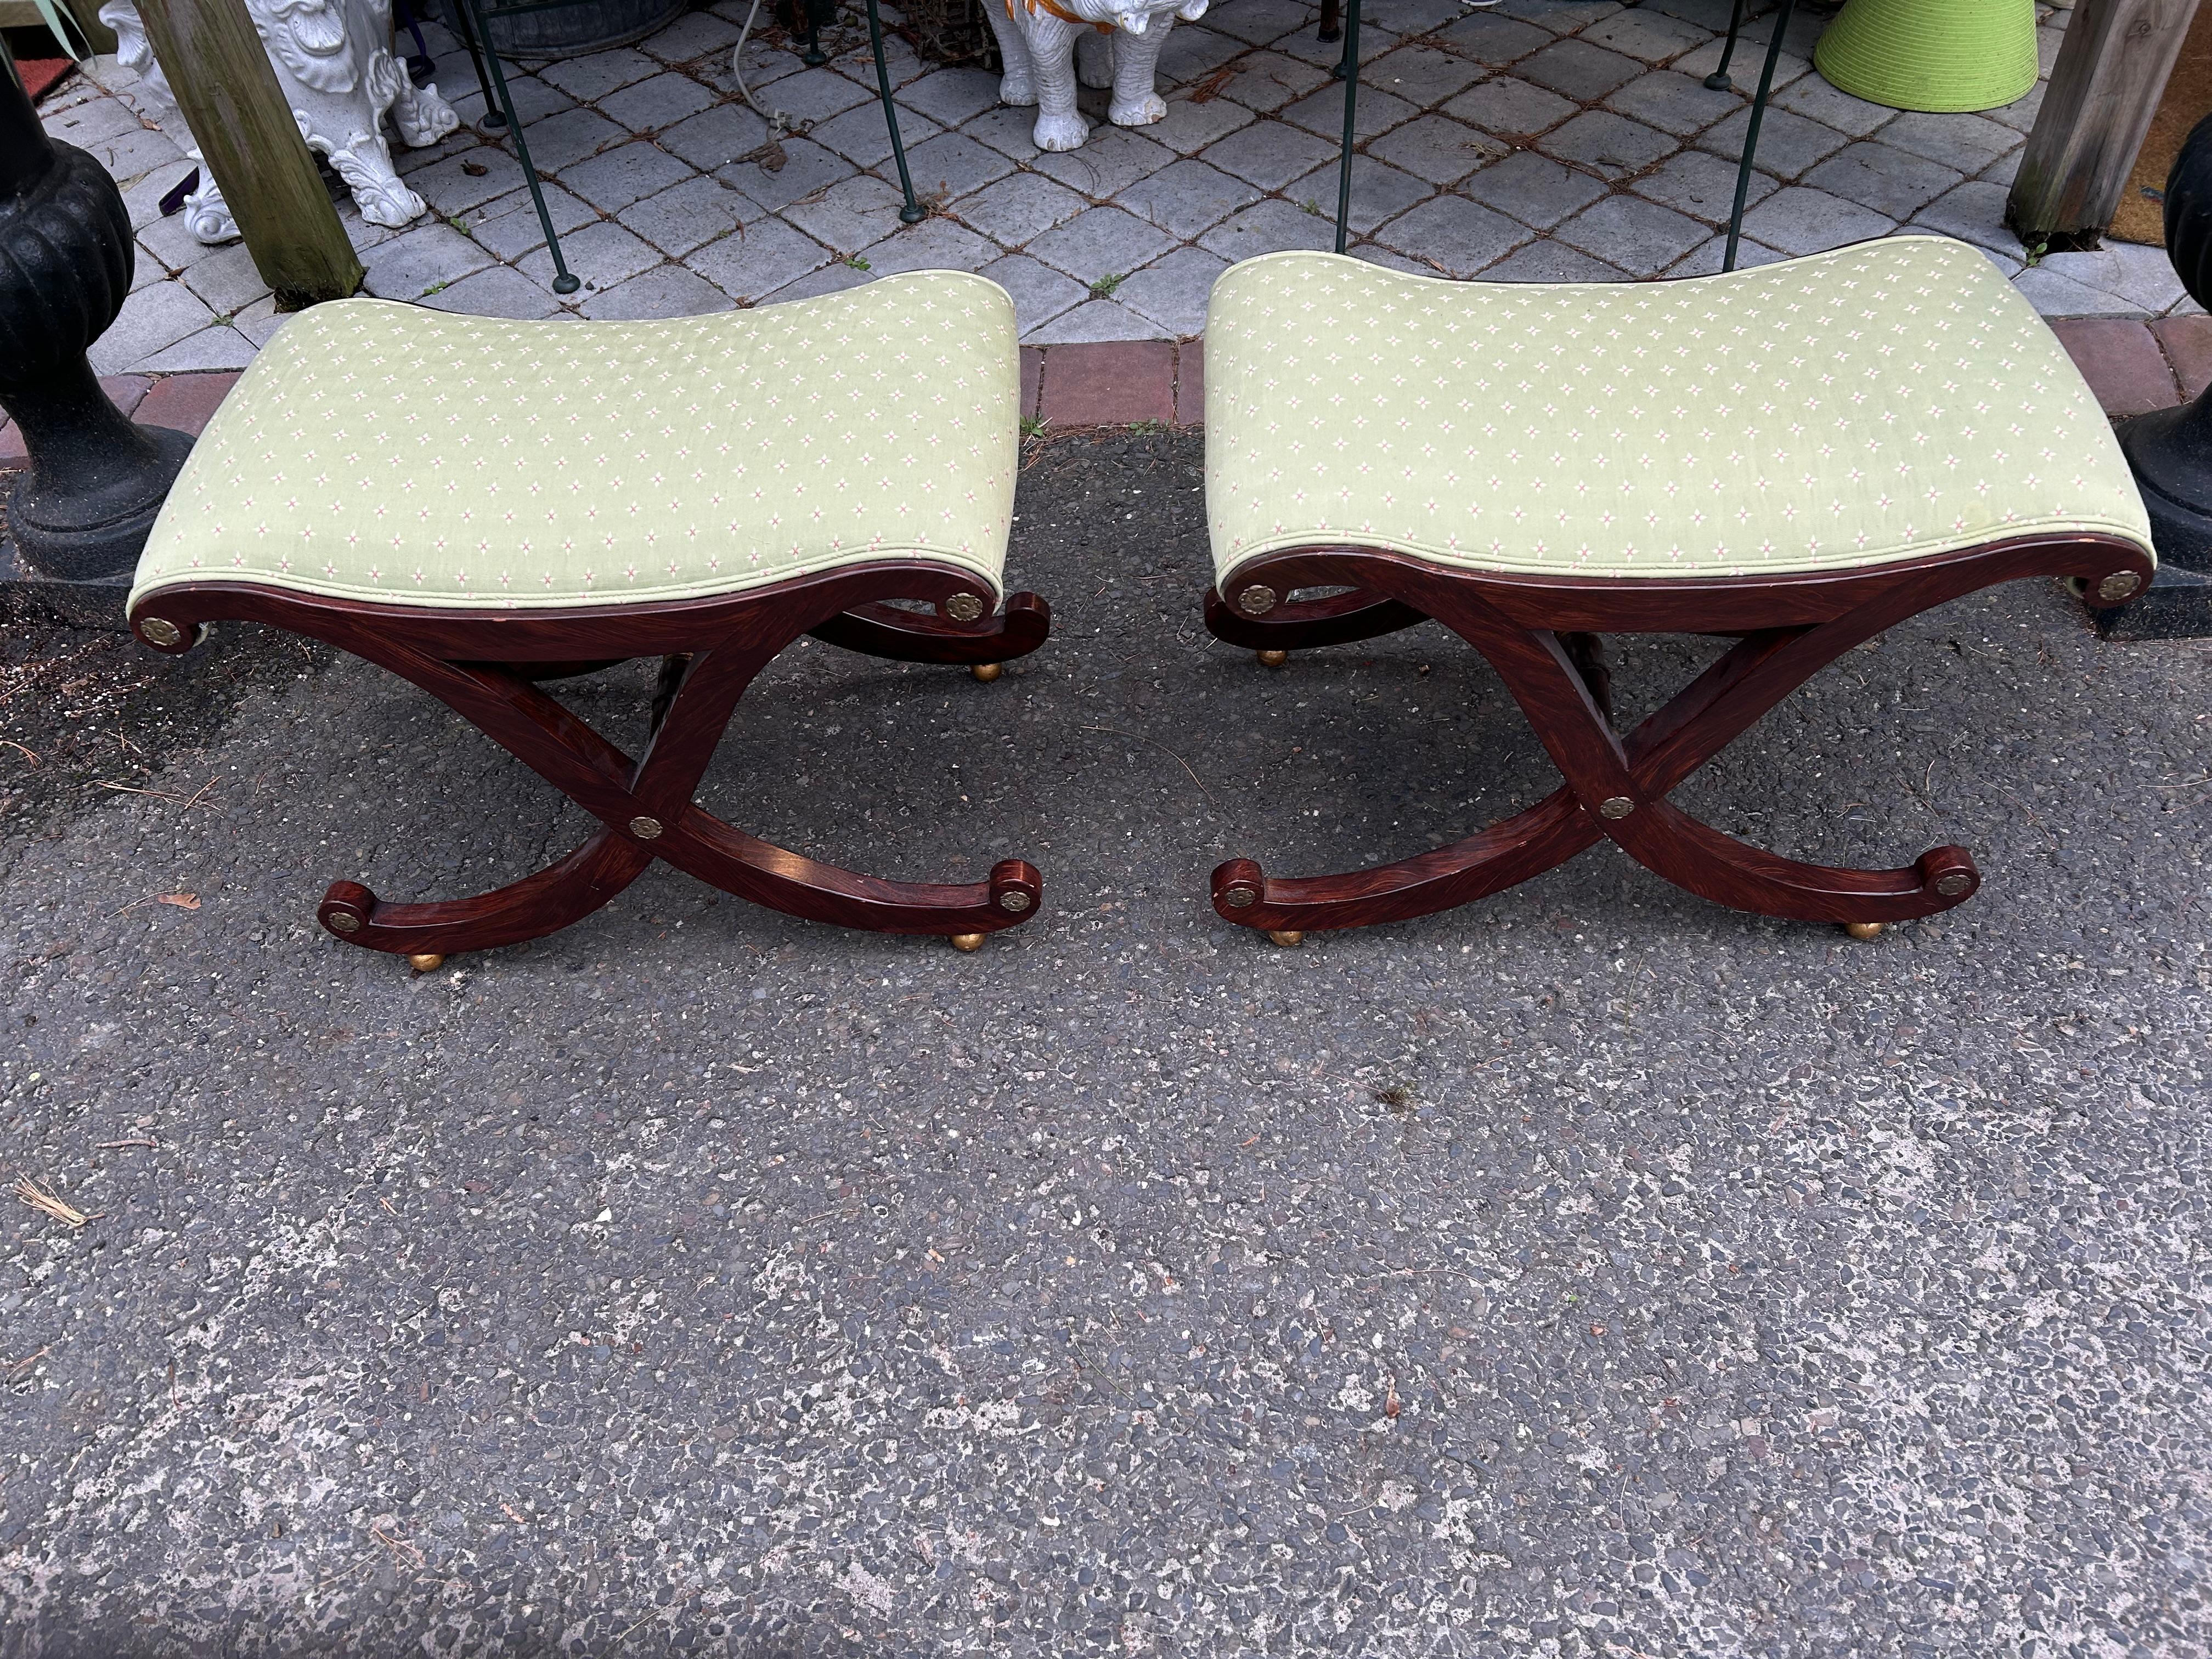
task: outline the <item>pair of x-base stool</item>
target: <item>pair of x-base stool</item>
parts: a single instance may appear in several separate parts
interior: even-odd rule
[[[1460,842],[1346,875],[1282,879],[1238,857],[1212,874],[1218,914],[1288,945],[1309,931],[1407,920],[1496,893],[1607,839],[1670,882],[1722,905],[1869,932],[1962,903],[1980,880],[1965,848],[1944,845],[1897,870],[1831,869],[1747,846],[1671,803],[1676,787],[1837,655],[1929,607],[2004,580],[2059,575],[2112,606],[2141,591],[2154,568],[2148,520],[2103,414],[2057,341],[1983,253],[1947,239],[1905,236],[1717,277],[1641,284],[1529,285],[1443,282],[1322,253],[1272,254],[1231,267],[1212,291],[1206,339],[1206,496],[1215,568],[1207,626],[1267,661],[1437,620],[1486,657],[1563,775],[1549,798]],[[336,938],[416,963],[544,936],[603,906],[657,858],[750,902],[805,918],[976,945],[1037,913],[1042,877],[1018,858],[966,884],[896,883],[830,866],[757,840],[705,811],[693,796],[742,694],[763,665],[802,634],[890,659],[969,665],[984,679],[1048,636],[1046,602],[1002,586],[1020,446],[1014,308],[996,284],[961,272],[893,275],[846,294],[735,313],[642,323],[511,323],[361,300],[319,307],[289,323],[249,369],[203,435],[149,541],[129,606],[137,636],[157,651],[184,652],[218,618],[270,623],[352,651],[428,690],[531,767],[598,821],[584,844],[538,873],[474,898],[392,904],[349,879],[330,886],[318,916]],[[1734,636],[1720,659],[1632,732],[1615,732],[1599,635],[1653,630]],[[664,659],[649,739],[632,756],[568,712],[540,683],[643,655]]]

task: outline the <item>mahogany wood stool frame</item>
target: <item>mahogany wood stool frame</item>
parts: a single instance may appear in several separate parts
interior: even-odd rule
[[[1961,904],[1978,890],[1981,875],[1965,848],[1938,846],[1905,868],[1861,871],[1796,861],[1743,843],[1673,805],[1668,793],[1839,654],[1920,612],[1998,582],[2035,576],[2073,578],[2107,605],[2125,602],[2148,584],[2154,566],[2141,549],[2118,536],[2048,534],[2010,538],[1946,554],[1863,568],[1763,577],[1613,578],[1487,574],[1363,546],[1304,546],[1243,562],[1205,601],[1208,629],[1276,667],[1288,651],[1364,640],[1435,618],[1481,653],[1497,671],[1566,781],[1545,800],[1459,842],[1364,871],[1310,878],[1275,878],[1252,858],[1230,859],[1212,872],[1212,901],[1222,917],[1295,945],[1304,932],[1412,919],[1479,899],[1547,872],[1606,838],[1666,880],[1711,902],[1779,918],[1845,925],[1857,937]],[[1625,739],[1615,733],[1597,633],[1688,632],[1740,636],[1729,650]],[[1297,593],[1317,587],[1350,590],[1306,600]]]
[[[1000,615],[975,576],[949,565],[911,558],[868,560],[731,594],[667,601],[502,611],[380,604],[325,597],[250,581],[212,580],[160,586],[135,606],[131,623],[143,642],[173,655],[191,648],[213,620],[260,622],[320,640],[375,663],[434,696],[600,821],[599,829],[568,856],[517,882],[469,899],[389,904],[357,881],[333,882],[318,908],[320,924],[346,943],[409,957],[419,970],[435,967],[446,954],[504,946],[556,932],[606,904],[658,858],[727,893],[792,915],[884,933],[947,935],[965,950],[1034,915],[1042,892],[1038,870],[1019,858],[1000,861],[985,881],[962,884],[902,883],[854,873],[761,842],[705,811],[692,798],[742,695],[765,665],[801,634],[886,659],[970,665],[980,680],[997,678],[997,665],[1034,651],[1049,634],[1050,608],[1033,592],[1012,593]],[[536,684],[655,654],[665,660],[648,742],[634,759]],[[929,603],[934,615],[902,609],[891,600]]]

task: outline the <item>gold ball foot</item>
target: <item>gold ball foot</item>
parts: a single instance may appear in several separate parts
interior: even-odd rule
[[[407,960],[410,968],[418,974],[434,972],[442,965],[446,959],[442,953],[414,953],[408,956]]]
[[[988,935],[981,933],[951,934],[951,942],[956,949],[963,952],[973,952],[981,949]]]
[[[1852,922],[1844,924],[1844,931],[1853,939],[1863,941],[1874,939],[1881,934],[1885,930],[1886,924],[1880,922]]]
[[[1304,935],[1302,931],[1291,930],[1270,930],[1267,936],[1273,943],[1279,946],[1290,947],[1299,945],[1303,940]]]
[[[988,684],[1000,678],[1003,671],[1003,664],[994,663],[981,663],[971,665],[970,672],[975,680]]]
[[[1285,649],[1264,649],[1255,652],[1256,659],[1261,666],[1271,668],[1279,668],[1286,664],[1289,653]]]

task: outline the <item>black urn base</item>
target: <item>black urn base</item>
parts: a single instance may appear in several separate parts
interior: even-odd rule
[[[159,507],[192,444],[184,434],[131,425],[103,393],[87,359],[87,349],[115,320],[127,296],[137,254],[130,216],[115,182],[91,154],[50,139],[12,67],[0,65],[0,403],[19,429],[29,465],[8,497],[9,529],[19,561],[39,577],[93,581],[131,574]]]
[[[60,580],[98,580],[131,574],[171,485],[190,454],[194,441],[188,434],[158,427],[127,427],[128,436],[118,436],[88,456],[80,453],[67,480],[55,480],[37,465],[20,476],[8,498],[8,529],[22,562],[41,576]]]
[[[2202,398],[2188,404],[2136,416],[2119,426],[2118,436],[2150,520],[2160,566],[2151,585],[2124,607],[2091,609],[2100,635],[2121,641],[2212,637],[2212,403]]]
[[[47,578],[23,565],[11,539],[0,537],[0,631],[19,622],[59,623],[76,629],[129,633],[125,606],[134,578],[128,574],[105,580],[69,580]]]
[[[2212,637],[2212,392],[2179,407],[2141,415],[2119,424],[2117,435],[2146,508],[2160,564],[2152,583],[2124,608],[2090,608],[2099,633],[2108,638],[2137,640]],[[2168,258],[2187,292],[2202,306],[2212,298],[2212,116],[2198,121],[2183,143],[2165,182],[2164,230]]]

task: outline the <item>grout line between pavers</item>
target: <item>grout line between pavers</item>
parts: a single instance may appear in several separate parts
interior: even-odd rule
[[[1687,134],[1667,133],[1668,137],[1675,141],[1675,149],[1668,155],[1643,167],[1623,170],[1617,177],[1607,174],[1590,164],[1576,159],[1553,156],[1538,148],[1538,141],[1560,126],[1577,118],[1577,114],[1595,111],[1617,113],[1607,109],[1607,102],[1619,88],[1607,92],[1596,99],[1578,99],[1565,95],[1554,88],[1546,88],[1554,97],[1559,97],[1571,107],[1561,121],[1549,124],[1539,132],[1511,135],[1510,138],[1522,141],[1511,148],[1533,150],[1540,156],[1567,170],[1589,178],[1611,197],[1626,197],[1635,199],[1650,199],[1635,197],[1631,187],[1646,175],[1666,165],[1676,156],[1696,151],[1698,139],[1713,127],[1733,118],[1747,106],[1740,100],[1736,106],[1714,122],[1707,123]],[[1437,51],[1458,60],[1479,72],[1477,80],[1463,93],[1498,81],[1516,79],[1513,71],[1516,66],[1566,40],[1584,39],[1593,31],[1602,27],[1609,19],[1595,19],[1563,31],[1543,26],[1550,39],[1528,52],[1498,63],[1485,61],[1443,38],[1443,26],[1394,36],[1387,46],[1380,47],[1377,58],[1406,47]],[[640,79],[639,84],[658,75],[673,74],[702,87],[714,100],[706,107],[736,106],[739,101],[734,95],[723,92],[701,66],[711,58],[716,58],[727,51],[727,46],[717,46],[681,59],[663,56],[647,48],[644,54],[655,64],[653,71]],[[1378,236],[1389,224],[1419,205],[1440,198],[1461,194],[1461,185],[1437,185],[1419,174],[1413,174],[1428,189],[1421,200],[1399,213],[1391,215],[1360,234],[1359,246],[1362,250],[1389,248],[1389,245],[1378,240]],[[1281,51],[1287,46],[1304,43],[1310,33],[1310,19],[1296,27],[1269,41],[1251,41],[1228,36],[1238,48],[1226,62],[1232,64],[1242,59],[1261,54]],[[690,270],[691,255],[672,258],[645,237],[623,222],[621,214],[627,211],[631,204],[613,211],[603,210],[588,199],[579,197],[579,200],[592,216],[586,223],[612,223],[638,239],[645,246],[659,254],[663,263]],[[1657,58],[1646,58],[1633,52],[1623,54],[1637,62],[1639,76],[1666,71],[1685,58],[1711,46],[1720,36],[1700,23],[1697,27],[1707,37],[1698,44]],[[1509,210],[1485,203],[1483,206],[1522,225],[1528,232],[1528,237],[1489,263],[1492,266],[1540,241],[1551,241],[1568,248],[1574,248],[1576,244],[1561,242],[1558,235],[1559,224],[1546,229],[1528,225]],[[1025,160],[1007,156],[1014,171],[1037,173],[1075,191],[1077,195],[1092,206],[1107,205],[1131,211],[1117,195],[1101,197],[1089,194],[1067,179],[1053,173],[1041,173],[1035,163],[1036,157]],[[642,143],[665,155],[673,155],[661,147],[660,141],[663,133],[677,123],[670,123],[650,130],[625,131],[603,149],[593,150],[592,155],[605,154],[632,143]],[[843,47],[833,50],[833,58],[839,60],[830,66],[830,71],[858,84],[867,77],[847,72],[864,50],[848,27],[844,32],[849,39]],[[488,147],[511,156],[512,151],[506,142],[481,134],[471,126],[465,129],[465,141],[462,150],[441,150],[441,156],[459,154],[479,146]],[[1301,134],[1307,134],[1311,130],[1285,121],[1281,112],[1286,105],[1279,105],[1275,109],[1260,110],[1246,106],[1255,126],[1279,125]],[[1357,141],[1354,146],[1355,154],[1369,155],[1385,167],[1390,164],[1371,156],[1370,146],[1406,123],[1395,123]],[[1415,121],[1440,111],[1452,98],[1442,98],[1431,102],[1410,102],[1407,122]],[[1874,128],[1864,133],[1838,132],[1845,145],[1880,139],[1881,131],[1889,124],[1887,118]],[[532,249],[513,259],[503,258],[489,248],[483,248],[495,265],[502,265],[523,274],[523,265],[532,253],[541,250]],[[905,79],[899,83],[899,91],[921,82],[934,71],[933,68],[917,61]],[[1181,249],[1198,247],[1202,245],[1200,237],[1179,238],[1160,257],[1164,259]],[[879,162],[872,166],[856,166],[854,176],[872,178],[886,182],[883,171],[884,163]],[[792,222],[780,210],[769,210],[769,216],[775,218],[808,241],[816,240],[811,234]],[[599,111],[602,99],[570,99],[568,107],[571,109]],[[650,272],[633,273],[604,289],[594,287],[593,293],[601,294],[611,292]],[[1776,173],[1768,167],[1759,170],[1784,185],[1802,177],[1802,173]],[[1662,204],[1674,211],[1705,225],[1710,231],[1715,227],[1698,215],[1674,204]],[[1258,199],[1289,201],[1285,187],[1262,191]],[[689,161],[683,163],[694,177],[713,179],[715,175],[714,170],[697,167]],[[1012,245],[1001,242],[995,237],[986,236],[986,240],[1007,252],[1017,252],[1027,244]],[[964,222],[955,204],[942,210],[943,216],[957,224]],[[1177,159],[1205,159],[1200,150],[1187,157],[1178,151],[1168,165],[1172,166]],[[957,134],[965,131],[965,122],[945,126],[945,132]],[[1759,32],[1754,28],[1747,32],[1747,43],[1755,43]],[[1826,125],[1814,116],[1800,116],[1796,118],[1820,125]],[[569,99],[569,94],[561,89],[557,82],[547,82],[563,99]],[[580,301],[576,305],[565,305],[562,307],[573,314],[580,304]],[[1700,248],[1693,248],[1683,256],[1684,260],[1696,256]],[[1303,64],[1310,60],[1294,51],[1291,55]],[[757,300],[772,299],[772,293],[751,297]],[[1682,261],[1679,260],[1662,270],[1677,269]],[[802,282],[816,273],[811,272],[793,281]],[[558,183],[559,174],[548,174],[549,180]],[[1177,89],[1178,93],[1188,94],[1188,86]],[[745,192],[726,185],[743,198]],[[1635,116],[1621,116],[1622,119],[1637,120]],[[1331,83],[1325,82],[1320,90],[1327,90]],[[589,160],[589,156],[577,157],[576,161]],[[828,248],[827,252],[834,256],[836,250]],[[1218,226],[1200,233],[1201,236]],[[1542,86],[1542,82],[1529,82],[1533,85]],[[573,230],[567,234],[573,236],[576,233]],[[1611,46],[1601,50],[1614,51]],[[897,232],[894,230],[888,234],[896,235]],[[1453,98],[1462,95],[1455,92]],[[540,120],[552,118],[541,116]],[[683,162],[682,156],[674,158]],[[1300,100],[1291,99],[1293,104]]]
[[[2177,403],[2187,403],[2191,400],[2180,366],[2174,359],[2160,331],[2149,319],[2142,324],[2151,337],[2152,342],[2173,384]]]

